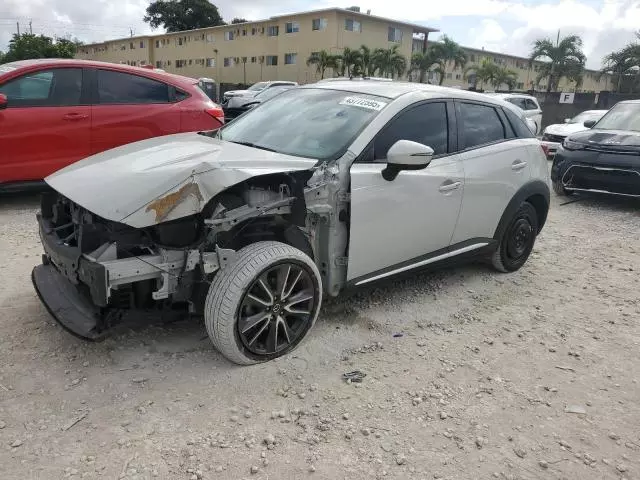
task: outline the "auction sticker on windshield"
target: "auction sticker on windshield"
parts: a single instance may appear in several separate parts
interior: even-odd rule
[[[357,107],[364,108],[369,110],[380,111],[387,105],[387,103],[360,97],[346,97],[338,103],[341,105],[349,105]]]

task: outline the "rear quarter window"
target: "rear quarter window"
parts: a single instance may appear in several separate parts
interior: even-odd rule
[[[518,138],[534,138],[534,135],[528,127],[521,118],[508,108],[502,108],[513,130]]]

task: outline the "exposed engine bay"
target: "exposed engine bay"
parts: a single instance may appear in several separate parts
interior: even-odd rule
[[[276,240],[296,247],[314,260],[321,273],[325,293],[336,296],[346,281],[346,256],[348,224],[348,195],[343,194],[338,181],[338,166],[322,166],[309,170],[256,176],[233,186],[212,198],[198,213],[141,229],[102,218],[56,192],[43,195],[41,213],[39,217],[40,233],[46,253],[43,257],[44,263],[52,265],[77,288],[97,310],[95,314],[101,319],[106,312],[133,309],[152,310],[182,307],[195,314],[201,314],[211,280],[217,271],[233,263],[237,251],[245,246],[261,240]],[[181,194],[176,203],[193,201],[188,195]],[[108,325],[97,325],[99,331]]]

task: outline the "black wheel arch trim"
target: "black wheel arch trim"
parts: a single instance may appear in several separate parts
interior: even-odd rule
[[[507,206],[500,219],[493,238],[498,241],[502,238],[511,220],[521,205],[525,201],[530,201],[533,205],[538,215],[538,235],[541,231],[546,221],[550,204],[550,189],[548,184],[541,180],[534,180],[522,186],[515,194]],[[542,197],[543,203],[538,202],[540,197]]]

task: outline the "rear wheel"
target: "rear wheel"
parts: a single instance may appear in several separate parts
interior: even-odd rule
[[[501,272],[512,272],[517,270],[522,267],[527,260],[533,248],[538,230],[538,222],[536,210],[529,202],[523,202],[508,225],[500,240],[500,244],[492,256],[492,263],[495,269]]]
[[[283,355],[295,349],[313,326],[317,318],[321,303],[322,289],[320,273],[312,260],[300,250],[280,242],[267,241],[255,243],[241,249],[234,264],[217,273],[210,287],[205,304],[205,322],[208,333],[215,347],[228,359],[237,364],[246,365],[264,362]]]

